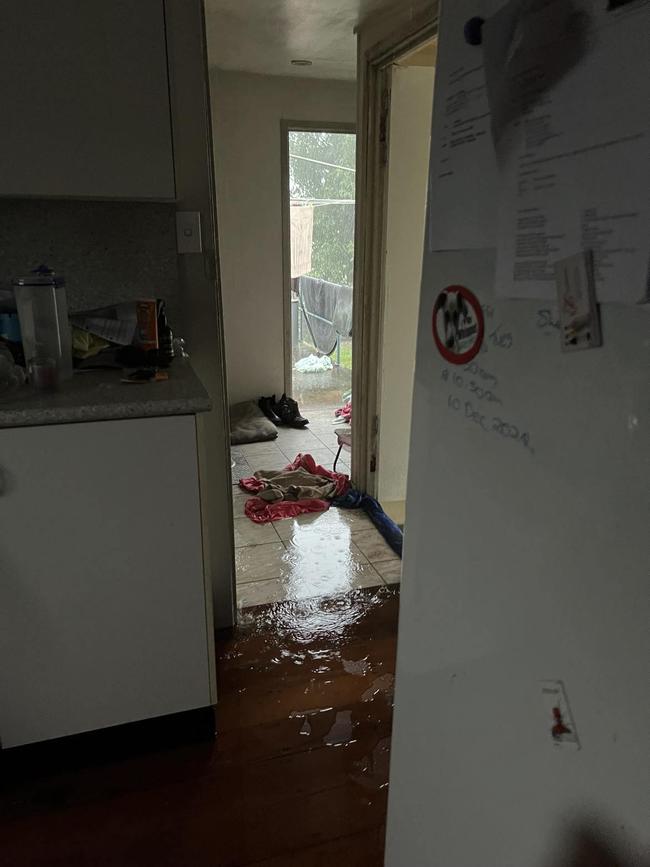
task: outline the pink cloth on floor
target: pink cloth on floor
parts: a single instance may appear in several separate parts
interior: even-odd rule
[[[310,513],[327,510],[331,504],[328,500],[320,499],[304,499],[300,500],[290,499],[277,500],[269,502],[255,496],[245,503],[245,514],[256,523],[266,523],[276,521],[306,513]],[[314,458],[308,454],[299,454],[293,462],[286,469],[304,469],[313,475],[326,478],[336,483],[335,497],[346,494],[350,486],[350,481],[347,475],[334,472],[316,464]],[[265,480],[254,476],[240,480],[239,484],[242,489],[252,493],[258,493],[266,488]]]
[[[318,499],[300,500],[284,500],[269,502],[255,496],[245,502],[245,513],[253,522],[263,524],[297,516],[302,514],[329,510],[330,501]]]
[[[239,485],[242,489],[250,493],[256,493],[263,490],[266,486],[265,481],[254,477],[254,476],[239,480]]]
[[[291,465],[291,469],[303,468],[315,475],[328,478],[337,483],[336,497],[340,497],[347,493],[350,487],[350,480],[347,475],[329,470],[320,465],[317,465],[313,457],[309,454],[299,454]]]

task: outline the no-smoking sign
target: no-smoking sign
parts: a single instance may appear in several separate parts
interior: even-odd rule
[[[432,327],[434,340],[439,351],[445,360],[452,364],[461,365],[470,362],[479,352],[483,341],[485,325],[482,308],[476,296],[466,287],[458,285],[452,285],[445,288],[438,296],[433,308]]]

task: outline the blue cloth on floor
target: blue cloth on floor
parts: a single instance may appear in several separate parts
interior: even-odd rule
[[[338,508],[351,509],[360,508],[364,510],[392,550],[401,558],[403,545],[403,532],[395,522],[386,514],[377,500],[355,489],[351,488],[346,494],[333,500],[331,504]]]

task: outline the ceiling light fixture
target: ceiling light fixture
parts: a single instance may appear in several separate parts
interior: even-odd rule
[[[311,60],[303,59],[295,59],[291,60],[291,65],[302,67],[308,67],[313,65],[313,62]]]

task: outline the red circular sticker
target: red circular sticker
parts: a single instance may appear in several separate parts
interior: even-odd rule
[[[482,345],[484,334],[484,318],[481,306],[475,295],[466,286],[452,285],[445,288],[439,295],[433,308],[432,327],[434,340],[441,354],[449,363],[461,365],[467,363],[477,355]]]

